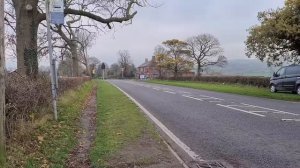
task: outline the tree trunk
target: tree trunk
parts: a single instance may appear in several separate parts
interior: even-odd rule
[[[77,48],[76,42],[70,42],[73,43],[69,45],[71,49],[72,63],[72,73],[73,77],[75,77],[79,76],[79,64]]]
[[[197,77],[200,77],[201,75],[201,63],[199,61],[197,64]]]
[[[16,15],[16,36],[17,42],[16,46],[17,52],[17,69],[19,73],[24,74],[35,77],[38,73],[38,68],[37,45],[37,34],[39,22],[38,18],[39,14],[37,7],[38,0],[14,0],[14,4]]]
[[[4,40],[4,0],[0,0],[0,167],[5,167],[6,156],[5,153],[5,136],[6,138],[5,129],[5,78],[5,63]]]
[[[174,78],[177,79],[178,75],[178,65],[176,63],[174,70]]]

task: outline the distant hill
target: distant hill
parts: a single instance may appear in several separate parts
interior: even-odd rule
[[[228,64],[224,67],[223,68],[215,67],[211,67],[206,70],[205,70],[204,74],[208,74],[209,75],[214,74],[227,75],[231,75],[250,76],[264,76],[268,77],[272,75],[273,73],[277,68],[273,67],[268,67],[267,64],[260,61],[256,59],[231,59],[233,60],[228,60]]]

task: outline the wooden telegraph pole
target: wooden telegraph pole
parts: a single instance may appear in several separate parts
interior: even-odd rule
[[[5,57],[4,38],[4,0],[0,0],[0,167],[5,167],[6,160],[5,149],[5,141],[6,137],[5,130],[5,78]]]

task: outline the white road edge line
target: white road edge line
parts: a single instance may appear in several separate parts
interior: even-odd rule
[[[202,158],[193,151],[192,151],[190,147],[189,147],[184,143],[173,133],[162,123],[155,117],[144,107],[136,100],[120,88],[114,84],[110,82],[108,83],[110,83],[118,89],[129,98],[145,113],[160,129],[175,143],[184,151],[188,154],[191,158],[192,159],[196,161],[204,161]],[[187,166],[186,164],[185,166]]]
[[[226,105],[218,104],[217,105],[219,106],[231,109],[246,113],[258,116],[263,117],[265,117],[265,115],[258,114],[244,110],[232,107]]]
[[[196,98],[191,96],[185,95],[181,95],[184,97],[196,100],[200,101],[204,101],[202,99]]]
[[[292,113],[278,110],[274,109],[268,108],[257,106],[252,105],[244,103],[242,103],[240,104],[246,105],[252,107],[261,108],[262,109],[269,110],[284,114],[288,114],[298,116],[299,114]]]
[[[165,93],[176,94],[175,92],[168,91],[164,91]]]
[[[187,166],[187,165],[180,157],[173,149],[164,139],[163,141],[168,148],[171,152],[177,159],[184,168],[189,168],[189,166]]]

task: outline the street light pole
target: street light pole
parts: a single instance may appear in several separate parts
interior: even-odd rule
[[[51,85],[52,95],[52,104],[53,108],[54,118],[56,120],[58,119],[57,110],[57,95],[56,84],[55,67],[55,59],[53,59],[53,53],[51,33],[50,24],[50,0],[46,0],[46,7],[47,25],[47,32],[48,48],[49,52],[50,70]]]

